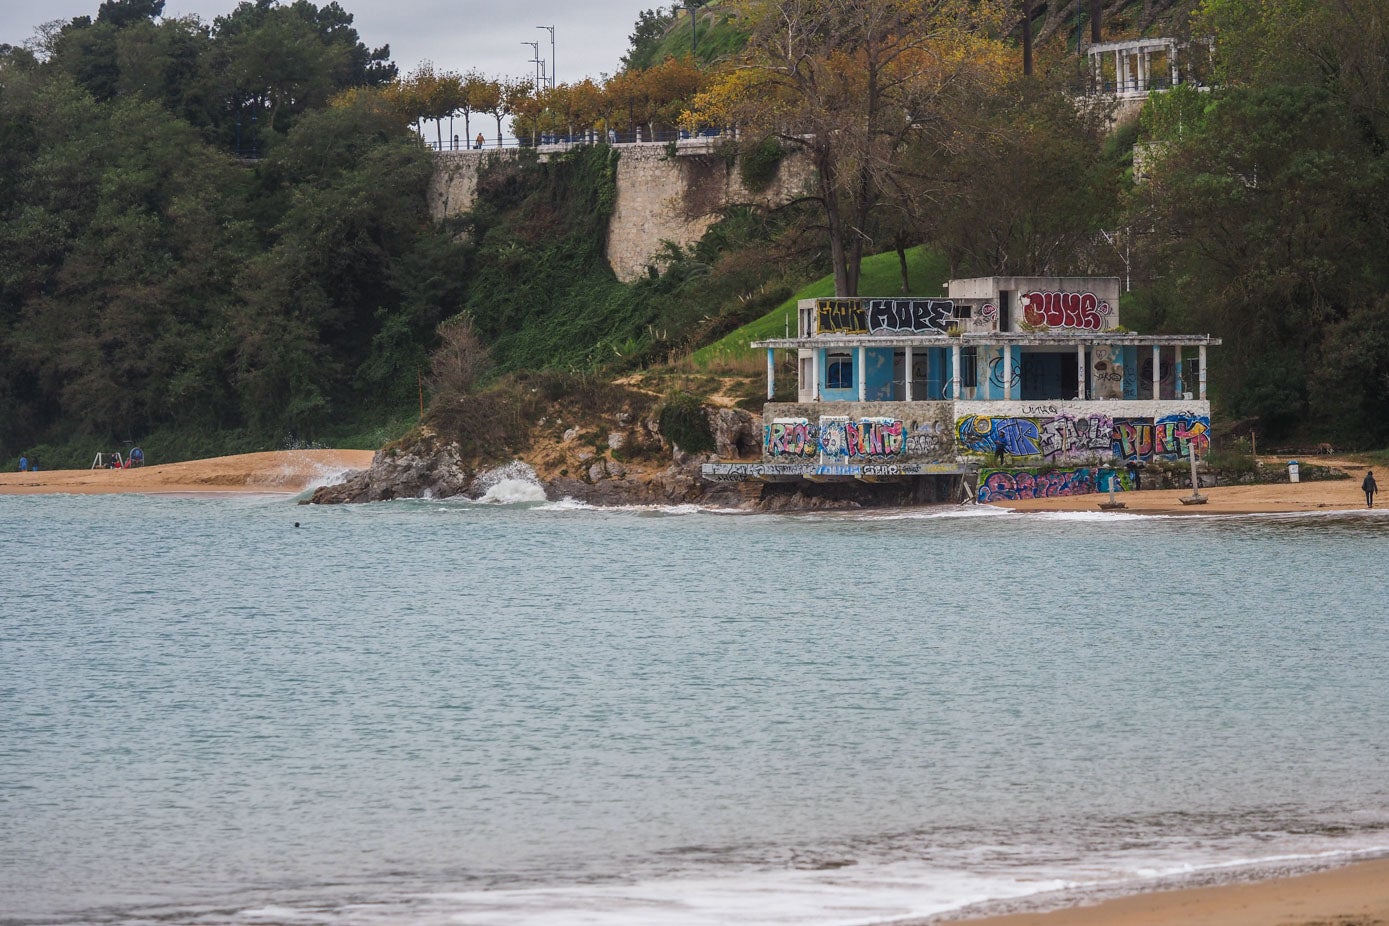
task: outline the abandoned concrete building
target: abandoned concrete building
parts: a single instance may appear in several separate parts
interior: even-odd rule
[[[1205,451],[1210,420],[1206,390],[1207,348],[1220,342],[1204,335],[1139,335],[1120,325],[1120,286],[1118,278],[992,277],[950,281],[947,298],[836,298],[800,300],[796,335],[753,343],[767,355],[767,396],[761,461],[705,464],[703,476],[714,481],[796,481],[945,479],[984,500],[1093,492],[1114,478],[1123,486],[1122,462],[1180,458]],[[777,352],[795,355],[795,401],[777,401]]]

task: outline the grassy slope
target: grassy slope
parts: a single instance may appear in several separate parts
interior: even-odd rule
[[[734,9],[724,4],[711,4],[698,11],[698,60],[705,64],[724,58],[741,50],[747,41],[747,28],[739,20]],[[659,44],[651,64],[660,63],[668,57],[683,58],[691,52],[691,30],[688,15],[682,7]]]
[[[744,361],[755,353],[749,343],[760,339],[785,336],[788,324],[793,337],[796,332],[796,308],[798,299],[834,296],[834,281],[831,275],[808,285],[774,310],[694,353],[692,359],[696,366],[704,368],[716,363]],[[942,256],[918,247],[907,251],[911,295],[940,298],[948,278],[948,270]],[[859,292],[866,296],[897,296],[900,290],[898,259],[895,252],[886,252],[863,259]]]

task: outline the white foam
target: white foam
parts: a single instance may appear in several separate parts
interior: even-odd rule
[[[474,484],[485,491],[476,499],[476,503],[502,505],[542,503],[546,501],[545,491],[534,469],[524,462],[517,460],[480,474]]]

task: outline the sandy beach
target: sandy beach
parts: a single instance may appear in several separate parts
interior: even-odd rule
[[[1365,509],[1365,498],[1360,486],[1368,465],[1342,460],[1317,460],[1319,464],[1332,465],[1348,474],[1348,479],[1309,482],[1219,486],[1203,489],[1200,493],[1208,499],[1204,504],[1185,505],[1179,499],[1191,496],[1190,490],[1150,490],[1116,493],[1116,500],[1123,502],[1127,513],[1146,514],[1199,515],[1317,512]],[[995,507],[1018,511],[1098,511],[1101,502],[1108,502],[1108,493],[1031,500],[1019,500],[994,503]],[[1268,458],[1263,461],[1273,467],[1286,466],[1286,462]]]
[[[1028,913],[964,920],[974,926],[1167,926],[1174,923],[1189,926],[1386,926],[1389,922],[1389,859],[1379,859],[1314,873],[1262,881],[1134,894],[1091,905],[1071,907],[1042,913]]]
[[[83,494],[136,493],[169,494],[220,492],[271,493],[296,494],[311,486],[322,484],[343,471],[363,469],[370,465],[374,452],[358,450],[296,450],[254,453],[120,470],[57,470],[33,472],[9,472],[0,474],[0,494]]]

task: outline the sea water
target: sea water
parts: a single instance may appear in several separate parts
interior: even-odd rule
[[[1320,863],[1389,851],[1389,518],[1379,514],[1187,518],[1014,514],[970,507],[786,516],[675,509],[602,510],[545,501],[522,478],[498,479],[486,503],[414,501],[310,508],[270,497],[0,497],[0,923],[575,925],[580,924],[866,924],[947,914],[978,903],[1047,903],[1075,891],[1125,890],[1167,876],[1198,877]]]

